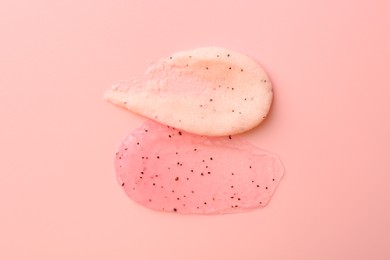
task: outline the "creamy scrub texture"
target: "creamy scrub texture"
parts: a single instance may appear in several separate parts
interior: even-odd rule
[[[134,131],[124,140],[116,156],[115,164],[117,175],[117,179],[128,196],[135,201],[144,206],[155,210],[188,214],[211,214],[239,212],[267,205],[283,175],[284,168],[278,157],[254,146],[236,136],[214,137],[207,137],[192,134],[157,123],[150,120]]]
[[[164,124],[196,134],[211,136],[226,136],[240,133],[250,130],[264,120],[270,108],[273,96],[271,83],[267,75],[257,62],[243,54],[220,48],[210,47],[175,53],[169,57],[161,60],[150,67],[144,75],[134,80],[117,84],[105,93],[105,99],[114,104]]]

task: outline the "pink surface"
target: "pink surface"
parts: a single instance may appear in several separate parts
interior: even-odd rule
[[[389,158],[390,136],[390,76],[389,2],[384,0],[362,1],[242,1],[238,3],[219,1],[95,1],[2,0],[0,4],[0,116],[1,120],[0,135],[0,259],[248,259],[390,259],[390,165]],[[160,213],[146,209],[130,201],[117,184],[112,161],[120,140],[144,120],[102,101],[102,93],[113,83],[144,71],[150,62],[176,51],[210,45],[219,46],[250,54],[262,64],[269,74],[274,85],[275,99],[269,116],[261,126],[242,136],[255,145],[274,152],[282,158],[287,172],[268,207],[246,213],[217,216],[188,216]]]
[[[192,134],[149,120],[126,137],[116,155],[115,165],[118,181],[128,196],[135,201],[144,206],[156,210],[174,213],[193,214],[210,214],[235,213],[266,206],[269,202],[283,175],[284,169],[280,160],[277,156],[253,146],[237,136],[207,137]]]

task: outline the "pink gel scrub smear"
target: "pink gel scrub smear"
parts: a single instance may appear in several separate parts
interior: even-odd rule
[[[126,193],[131,199],[144,206],[155,210],[186,214],[212,214],[235,213],[265,206],[270,200],[284,173],[284,168],[279,158],[272,154],[256,147],[236,136],[214,137],[208,137],[195,135],[149,120],[130,134],[122,143],[116,155],[115,166],[118,180]]]

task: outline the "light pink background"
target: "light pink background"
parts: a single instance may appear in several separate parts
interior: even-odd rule
[[[272,259],[390,259],[390,10],[389,0],[345,1],[278,0],[270,1],[140,1],[118,0],[97,1],[1,0],[0,8],[0,259],[203,259],[238,259],[249,260]],[[280,155],[285,165],[286,175],[267,208],[241,214],[214,216],[185,216],[159,213],[138,206],[125,196],[114,177],[113,158],[121,139],[145,119],[110,105],[102,100],[102,92],[113,83],[143,72],[149,62],[176,51],[211,45],[228,48],[248,54],[258,60],[270,74],[275,88],[275,100],[270,116],[260,127],[244,135],[250,142]]]

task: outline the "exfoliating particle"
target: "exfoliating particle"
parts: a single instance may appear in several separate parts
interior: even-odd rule
[[[130,134],[123,142],[116,156],[115,164],[118,181],[128,196],[133,200],[144,206],[155,210],[188,214],[209,214],[232,213],[243,211],[267,205],[283,175],[285,169],[278,157],[256,147],[235,136],[217,137],[208,137],[195,135],[149,120]]]
[[[119,83],[105,93],[105,99],[117,105],[161,123],[192,133],[209,136],[223,136],[232,135],[250,130],[264,120],[270,108],[273,96],[271,83],[266,73],[256,61],[242,54],[221,48],[207,47],[173,54],[171,57],[161,60],[149,68],[145,75],[131,81]]]

